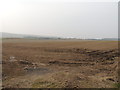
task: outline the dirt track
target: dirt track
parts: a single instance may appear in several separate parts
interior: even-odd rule
[[[62,40],[58,41],[40,40],[41,41],[35,40],[4,40],[3,43],[3,73],[3,87],[18,87],[22,88],[26,87],[31,88],[44,88],[49,87],[53,88],[57,87],[61,88],[65,87],[74,88],[72,87],[81,88],[103,88],[101,87],[107,88],[111,88],[115,87],[114,84],[118,82],[118,77],[117,73],[118,67],[118,59],[119,55],[118,50],[118,45],[117,41],[78,41],[80,40],[72,41],[68,41]]]

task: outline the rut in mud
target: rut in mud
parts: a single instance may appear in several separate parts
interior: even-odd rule
[[[62,49],[48,50],[47,51],[51,52],[64,53],[65,52],[69,54],[70,53],[84,54],[87,58],[78,59],[80,58],[76,59],[68,59],[68,61],[71,60],[71,61],[75,61],[77,62],[66,62],[62,61],[64,62],[58,61],[54,60],[56,61],[50,61],[49,64],[68,64],[83,65],[93,65],[95,64],[91,62],[97,62],[112,61],[108,63],[111,64],[109,63],[113,64],[114,62],[114,60],[115,58],[120,56],[120,54],[119,54],[117,49],[109,50],[96,50],[82,49],[77,49],[73,48],[75,49]]]

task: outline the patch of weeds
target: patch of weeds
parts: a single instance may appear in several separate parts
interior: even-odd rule
[[[120,83],[115,83],[114,86],[115,88],[119,88],[120,90]]]
[[[37,79],[37,82],[33,83],[32,87],[35,88],[54,88],[58,86],[55,84],[56,83],[45,81],[38,81]]]

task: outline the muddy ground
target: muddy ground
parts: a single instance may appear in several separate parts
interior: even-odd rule
[[[116,41],[88,41],[74,40],[76,41],[68,40],[58,40],[60,41],[54,40],[27,40],[19,39],[9,40],[5,39],[7,40],[3,40],[2,47],[3,45],[2,58],[2,65],[3,75],[2,73],[3,79],[3,87],[8,88],[61,88],[114,88],[116,83],[118,83],[118,59],[119,55],[118,50],[118,42]]]

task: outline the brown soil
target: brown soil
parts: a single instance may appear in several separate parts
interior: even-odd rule
[[[119,82],[118,81],[118,58],[120,55],[120,53],[118,53],[118,42],[116,41],[84,41],[74,40],[76,41],[68,40],[37,40],[29,40],[15,39],[13,40],[11,39],[5,40],[4,39],[2,44],[3,46],[2,58],[3,80],[3,87],[22,88],[75,88],[114,88],[114,84]]]

